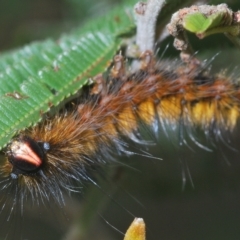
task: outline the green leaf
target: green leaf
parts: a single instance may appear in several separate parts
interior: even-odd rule
[[[56,41],[51,39],[41,42],[33,43],[20,49],[0,55],[0,111],[1,115],[0,122],[0,148],[4,147],[17,132],[41,120],[43,114],[49,111],[51,107],[59,105],[63,100],[79,91],[83,85],[88,83],[88,79],[105,70],[114,55],[121,45],[121,40],[120,35],[131,33],[134,28],[134,23],[133,18],[129,4],[124,5],[112,10],[108,15],[98,19],[92,20],[83,27],[76,29],[67,35],[63,35],[60,39]],[[21,97],[15,97],[16,94]]]
[[[210,29],[220,26],[222,22],[224,14],[222,13],[220,13],[214,14],[208,17],[205,17],[203,14],[199,13],[193,13],[195,14],[190,14],[185,17],[183,21],[183,25],[185,29],[191,32],[198,34],[203,33]]]
[[[212,15],[208,17],[208,21],[209,19],[208,23],[203,26],[203,31],[207,31],[208,30],[216,27],[220,27],[222,25],[224,14],[220,12],[221,13],[217,13]]]
[[[205,16],[203,14],[199,13],[193,13],[195,14],[190,14],[185,17],[183,21],[183,25],[185,29],[191,32],[196,33],[201,32],[202,30],[203,25],[206,24],[207,20]]]
[[[30,72],[35,70],[36,64],[31,65],[28,61],[28,65],[24,66],[22,61],[18,66],[22,66],[18,68],[14,66],[1,75],[3,80],[7,79],[10,81],[5,81],[0,85],[3,86],[0,93],[17,91],[21,93],[24,97],[19,99],[6,95],[0,96],[0,110],[1,114],[0,125],[0,146],[4,146],[16,131],[24,128],[40,120],[43,113],[49,111],[51,105],[57,105],[65,98],[77,92],[86,83],[88,78],[93,76],[105,69],[109,61],[119,46],[119,41],[114,40],[112,36],[107,36],[99,33],[89,34],[79,40],[69,50],[57,55],[50,65],[46,65],[36,74],[29,77],[19,85],[16,84],[21,77]]]

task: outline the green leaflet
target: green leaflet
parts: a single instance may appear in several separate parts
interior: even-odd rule
[[[72,48],[60,54],[57,54],[51,65],[47,65],[40,69],[36,75],[28,76],[27,80],[23,80],[18,86],[17,83],[15,89],[22,94],[23,98],[19,100],[13,97],[4,95],[0,95],[0,110],[1,114],[0,123],[0,146],[3,147],[10,139],[15,132],[28,126],[40,120],[43,113],[47,112],[52,104],[56,106],[65,98],[75,93],[86,83],[88,78],[93,76],[105,69],[107,64],[119,46],[119,41],[114,40],[112,36],[108,37],[100,33],[93,34],[88,34],[75,43]],[[18,68],[14,69],[14,66],[6,71],[4,80],[9,78],[9,82],[2,80],[3,90],[13,89],[17,81],[12,80],[20,78],[25,75],[22,73],[30,73],[29,68],[33,71],[29,62],[27,67],[22,64],[21,66],[23,70],[18,74]]]
[[[203,33],[212,28],[220,26],[223,20],[224,14],[222,13],[214,14],[208,17],[206,17],[201,13],[194,13],[186,16],[184,19],[183,25],[185,29],[191,32],[199,34],[199,33]]]
[[[82,28],[76,29],[67,35],[63,35],[58,41],[48,40],[41,42],[36,42],[17,50],[0,55],[0,148],[3,148],[16,132],[36,123],[41,120],[43,114],[49,111],[52,105],[57,106],[64,99],[74,94],[81,89],[82,86],[88,82],[88,79],[105,70],[109,62],[122,44],[119,35],[124,34],[129,34],[134,28],[134,24],[132,12],[133,1],[129,1],[128,3],[113,10],[107,15],[99,19],[93,20],[88,23]],[[14,91],[18,93],[23,97],[17,100],[13,95]]]

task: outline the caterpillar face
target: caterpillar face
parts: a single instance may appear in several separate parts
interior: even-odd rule
[[[10,175],[13,179],[19,178],[18,177],[18,175],[21,174],[26,175],[30,175],[39,171],[43,166],[46,161],[46,153],[49,149],[50,147],[49,143],[45,142],[38,142],[27,136],[23,135],[24,136],[20,136],[12,141],[8,146],[7,157],[12,166],[12,171]]]

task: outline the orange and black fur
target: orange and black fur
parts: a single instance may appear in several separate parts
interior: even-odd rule
[[[115,56],[113,66],[109,73],[105,75],[99,75],[94,78],[94,84],[86,89],[81,97],[71,110],[63,110],[61,114],[46,120],[34,127],[23,131],[13,139],[7,148],[6,153],[7,157],[4,165],[1,169],[1,173],[4,178],[4,188],[16,186],[18,190],[24,195],[28,193],[33,197],[41,195],[41,199],[52,197],[58,202],[62,203],[62,193],[64,189],[70,191],[75,182],[91,180],[87,172],[87,168],[111,161],[116,155],[128,154],[128,149],[125,139],[129,139],[136,143],[141,143],[141,136],[139,132],[139,126],[143,123],[158,134],[158,126],[182,124],[192,128],[201,127],[208,135],[213,129],[224,130],[233,130],[239,118],[240,110],[240,89],[236,81],[227,79],[226,76],[211,75],[200,66],[191,67],[180,63],[176,68],[170,67],[166,64],[156,62],[151,52],[147,50],[142,56],[140,69],[133,73],[129,73],[125,68],[124,58],[120,55]],[[221,134],[219,130],[217,134]]]

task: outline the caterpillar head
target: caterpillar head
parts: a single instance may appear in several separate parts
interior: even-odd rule
[[[8,146],[7,154],[8,160],[12,166],[12,170],[10,176],[14,179],[18,178],[19,173],[20,174],[25,175],[30,175],[35,173],[41,170],[46,162],[46,154],[50,147],[49,143],[45,142],[38,142],[31,138],[31,137],[24,135],[22,135],[12,141]]]
[[[22,133],[11,141],[8,145],[6,151],[6,158],[4,163],[0,170],[3,180],[1,183],[1,188],[8,192],[6,195],[10,192],[15,192],[15,196],[21,199],[22,202],[29,197],[34,201],[39,198],[43,202],[48,201],[49,198],[53,199],[58,205],[62,206],[64,205],[63,190],[72,191],[75,187],[84,177],[83,168],[80,168],[79,164],[72,164],[72,162],[64,162],[63,157],[57,157],[54,144],[50,141],[39,141],[30,135]],[[18,196],[18,192],[21,194]]]

